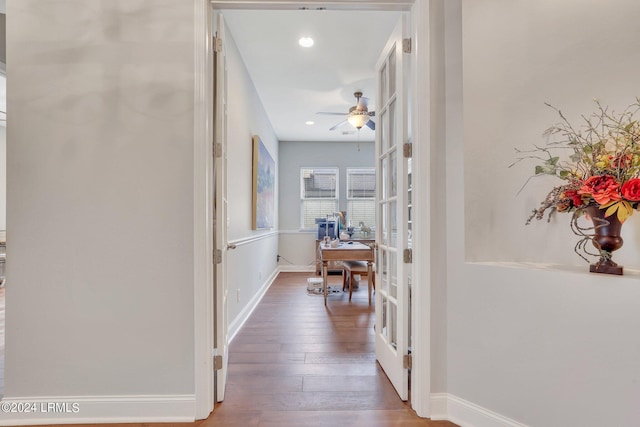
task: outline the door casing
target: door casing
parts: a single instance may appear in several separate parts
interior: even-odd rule
[[[430,417],[431,341],[431,280],[429,247],[431,239],[429,202],[432,182],[429,172],[430,156],[431,91],[430,54],[430,21],[432,9],[442,7],[443,0],[412,0],[326,1],[298,0],[299,5],[307,3],[322,7],[344,10],[411,10],[412,22],[411,36],[413,49],[410,76],[414,96],[410,105],[413,158],[414,197],[413,201],[414,211],[421,214],[414,216],[413,233],[414,258],[411,268],[415,286],[412,291],[412,306],[427,308],[412,311],[412,339],[413,355],[411,405],[420,417]],[[194,419],[206,419],[213,409],[213,360],[211,352],[213,345],[213,267],[211,262],[213,255],[213,227],[211,210],[213,193],[207,185],[213,173],[212,130],[213,93],[212,88],[212,9],[291,9],[291,2],[256,0],[193,0],[195,15],[194,180],[194,306],[195,402]]]

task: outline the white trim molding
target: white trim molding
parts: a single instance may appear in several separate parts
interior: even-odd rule
[[[430,88],[432,76],[430,69],[430,42],[429,23],[432,0],[416,0],[411,11],[411,18],[413,53],[410,60],[410,68],[411,90],[418,96],[413,96],[410,107],[413,141],[412,192],[413,204],[414,262],[409,266],[412,270],[412,306],[422,309],[411,309],[412,345],[413,367],[411,371],[411,406],[421,418],[431,416],[430,399],[431,373],[432,311],[431,307],[432,269],[431,263],[433,254],[430,248],[432,236],[430,224],[431,218],[432,175],[430,166],[431,140],[429,131],[432,111],[428,106],[431,95]]]
[[[194,154],[193,163],[194,213],[194,379],[196,403],[194,409],[195,419],[206,419],[213,409],[213,364],[211,356],[213,345],[213,267],[211,262],[213,251],[212,192],[211,188],[213,169],[212,142],[212,111],[213,107],[212,68],[213,61],[211,44],[212,32],[211,6],[207,0],[193,0],[194,10],[194,135],[193,148]]]
[[[194,395],[167,395],[159,396],[133,395],[135,396],[53,397],[40,397],[4,398],[1,403],[2,407],[2,417],[0,421],[1,426],[56,424],[138,423],[161,422],[165,423],[174,422],[193,422],[196,403]]]
[[[228,245],[242,246],[243,245],[252,243],[261,240],[271,237],[279,235],[279,231],[271,231],[260,234],[232,240],[228,241]]]
[[[322,7],[334,10],[408,10],[413,3],[413,0],[333,0],[329,1],[307,0],[212,0],[212,4],[217,8],[232,9],[262,9],[289,10],[306,6],[312,9]]]
[[[315,263],[314,263],[310,265],[280,265],[278,268],[279,272],[307,272],[315,274],[316,269],[315,268]]]
[[[433,393],[431,396],[431,420],[447,420],[456,424],[462,427],[470,426],[477,427],[528,427],[527,425],[514,420],[468,401],[447,393]]]
[[[305,234],[316,235],[317,231],[317,229],[298,229],[296,230],[280,230],[279,233],[281,235],[298,235]]]

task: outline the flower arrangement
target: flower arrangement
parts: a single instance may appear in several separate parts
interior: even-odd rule
[[[547,144],[528,151],[516,150],[518,158],[511,166],[525,159],[532,159],[538,161],[532,177],[550,175],[557,177],[565,183],[553,187],[537,209],[534,209],[527,221],[528,225],[534,218],[540,220],[547,214],[548,222],[555,212],[573,212],[571,225],[575,233],[584,238],[576,244],[576,252],[586,260],[577,250],[581,248],[587,253],[585,246],[586,241],[592,240],[593,234],[588,232],[598,227],[588,228],[579,226],[577,218],[585,214],[588,208],[595,206],[604,211],[604,225],[610,224],[606,219],[615,215],[621,224],[640,207],[640,124],[634,117],[640,109],[640,97],[619,114],[595,100],[596,111],[589,116],[582,116],[583,123],[580,128],[574,127],[559,109],[549,104],[545,104],[557,111],[560,121],[547,129],[543,135],[547,137]],[[561,160],[562,153],[566,156],[566,160]],[[602,249],[598,255],[603,256]]]

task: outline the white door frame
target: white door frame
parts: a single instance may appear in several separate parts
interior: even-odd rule
[[[430,175],[431,123],[432,108],[430,60],[430,19],[432,7],[438,7],[444,0],[408,0],[328,1],[298,0],[296,4],[307,4],[345,10],[410,10],[413,22],[412,34],[413,56],[411,63],[411,77],[414,96],[411,102],[411,130],[413,145],[414,212],[421,213],[413,217],[414,257],[412,268],[414,287],[412,291],[412,306],[427,308],[412,311],[412,342],[413,354],[411,405],[420,417],[429,417],[431,412],[430,398],[431,366],[431,297],[430,210],[431,186],[435,184]],[[195,403],[194,414],[196,419],[207,418],[213,408],[213,382],[212,343],[213,305],[212,232],[211,211],[213,191],[208,186],[213,169],[211,138],[213,101],[212,97],[211,8],[276,9],[292,9],[291,2],[276,0],[194,0],[195,69],[194,128],[194,300]]]
[[[213,84],[212,19],[211,6],[209,0],[194,0],[194,36],[195,40],[194,65],[195,69],[194,84],[194,376],[194,390],[195,398],[194,419],[206,419],[213,409],[214,394],[213,385],[213,299],[213,189],[212,187],[214,166],[213,157]]]
[[[411,332],[412,356],[411,383],[411,406],[420,417],[431,416],[431,304],[432,274],[431,251],[431,208],[432,188],[435,183],[432,177],[431,159],[432,141],[430,134],[433,110],[432,105],[435,101],[431,90],[432,74],[430,70],[433,45],[430,33],[431,8],[446,0],[416,0],[411,10],[412,57],[410,61],[410,86],[413,94],[410,107],[412,113],[410,128],[412,143],[412,233],[413,261],[411,265],[412,286],[411,305]]]

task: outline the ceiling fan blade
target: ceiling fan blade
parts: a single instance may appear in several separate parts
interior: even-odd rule
[[[339,127],[345,124],[346,122],[347,124],[347,120],[346,119],[342,121],[335,125],[329,129],[330,131],[334,130]]]
[[[318,112],[315,114],[324,115],[341,115],[343,116],[348,114],[349,113],[345,113],[329,112]]]
[[[375,130],[375,122],[373,120],[369,120],[366,124],[366,126],[370,128],[371,130]]]

